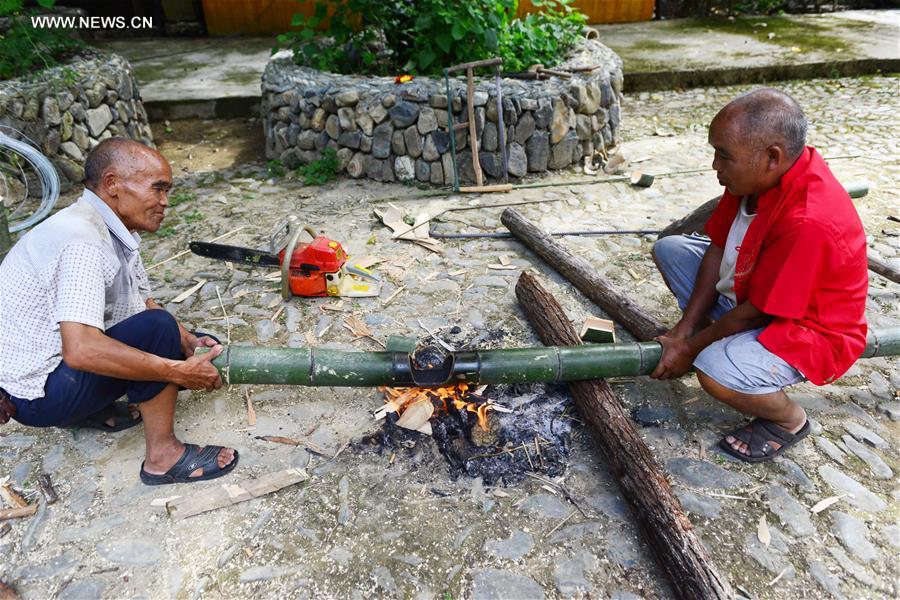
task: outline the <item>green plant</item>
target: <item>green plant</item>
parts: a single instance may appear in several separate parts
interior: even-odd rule
[[[175,225],[167,225],[159,228],[155,233],[158,237],[164,238],[169,237],[175,233]]]
[[[308,65],[322,70],[387,74],[392,60],[392,54],[410,44],[408,27],[416,12],[415,0],[394,0],[387,2],[376,0],[337,0],[330,2],[316,0],[314,13],[310,18],[300,14],[293,15],[291,26],[299,29],[277,36],[278,43],[292,48],[298,64]],[[327,36],[321,35],[320,30],[328,22]],[[380,36],[390,33],[395,39],[388,41]]]
[[[322,152],[322,157],[307,164],[297,167],[296,171],[297,175],[303,177],[306,185],[321,185],[335,179],[339,166],[336,151],[332,148],[327,148]]]
[[[270,178],[281,178],[286,174],[286,170],[281,160],[275,159],[267,161],[267,176]]]
[[[504,68],[509,71],[520,70],[537,63],[552,67],[579,38],[586,18],[572,6],[573,0],[534,0],[533,4],[542,10],[523,19],[515,18],[518,0],[399,0],[392,2],[377,0],[343,0],[330,4],[335,7],[330,15],[325,1],[317,0],[314,17],[295,15],[292,25],[299,29],[279,36],[279,43],[292,48],[296,63],[330,71],[375,74],[397,74],[405,72],[420,74],[437,74],[445,66],[500,55],[504,60]]]
[[[505,30],[500,42],[500,54],[504,59],[504,69],[511,71],[524,70],[534,64],[552,65],[581,37],[586,17],[571,6],[573,0],[531,0],[535,6],[543,8],[542,12],[529,14],[523,19],[514,19]]]
[[[183,191],[185,192],[179,192],[169,195],[168,200],[169,207],[174,207],[185,202],[192,201],[196,199],[196,195],[192,192]]]
[[[31,20],[31,15],[37,11],[23,10],[24,0],[0,0],[0,16],[9,19],[9,29],[0,33],[0,80],[12,78],[55,66],[84,47],[83,43],[69,32],[50,28],[34,27]],[[37,5],[48,10],[54,6],[56,0],[37,0]],[[70,69],[62,74],[69,79],[78,76]]]
[[[183,215],[184,221],[187,223],[191,223],[203,220],[206,217],[203,213],[197,210],[192,211]]]

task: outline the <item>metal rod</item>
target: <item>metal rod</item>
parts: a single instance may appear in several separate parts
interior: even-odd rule
[[[432,229],[429,233],[430,237],[441,239],[477,239],[481,238],[504,239],[516,238],[511,232],[485,232],[481,233],[477,232],[441,233]],[[552,236],[595,236],[625,234],[648,235],[658,235],[661,230],[589,230],[575,231],[553,232],[548,234]]]
[[[656,342],[601,344],[463,351],[447,353],[442,363],[434,367],[422,368],[416,366],[415,353],[382,351],[376,352],[354,352],[312,347],[290,348],[271,348],[229,345],[213,362],[226,384],[267,384],[348,387],[369,387],[381,385],[404,386],[441,386],[461,382],[485,384],[576,381],[612,377],[648,375],[654,369],[661,355],[661,345]],[[863,358],[900,355],[900,327],[871,331]],[[202,348],[197,352],[209,351]]]

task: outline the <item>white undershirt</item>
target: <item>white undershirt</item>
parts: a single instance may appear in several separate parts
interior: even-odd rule
[[[719,280],[716,286],[718,292],[736,302],[736,297],[734,287],[734,280],[736,264],[741,245],[747,231],[756,213],[751,214],[747,213],[747,198],[743,197],[739,209],[729,231],[725,245],[719,272]]]

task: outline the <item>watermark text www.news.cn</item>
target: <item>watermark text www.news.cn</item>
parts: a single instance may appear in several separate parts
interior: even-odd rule
[[[154,28],[152,17],[138,16],[127,18],[123,16],[85,16],[63,15],[36,15],[31,17],[32,28],[41,29],[150,29]]]

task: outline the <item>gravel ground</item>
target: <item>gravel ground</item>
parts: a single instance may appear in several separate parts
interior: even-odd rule
[[[242,454],[232,482],[293,466],[307,469],[309,481],[267,496],[175,523],[152,500],[193,492],[203,483],[161,489],[142,486],[137,477],[144,449],[141,427],[117,434],[7,426],[0,428],[0,473],[37,500],[36,475],[49,472],[62,500],[13,526],[0,541],[0,574],[26,598],[440,597],[490,598],[563,597],[662,598],[671,596],[606,468],[578,422],[568,469],[553,487],[529,477],[512,486],[485,486],[480,479],[449,478],[447,466],[427,436],[392,457],[348,445],[379,427],[370,414],[383,402],[377,390],[233,386],[211,393],[181,393],[175,430],[185,441],[234,445]],[[413,216],[452,205],[537,199],[549,201],[522,207],[522,212],[545,228],[659,228],[720,192],[712,173],[659,179],[649,190],[606,184],[525,190],[509,196],[406,201],[407,187],[342,179],[315,189],[291,179],[268,179],[262,162],[219,165],[213,170],[184,172],[176,164],[178,204],[169,211],[162,232],[143,238],[145,264],[160,262],[198,241],[244,227],[223,242],[262,247],[273,224],[290,212],[342,242],[352,256],[378,256],[386,284],[380,299],[295,299],[280,312],[277,288],[263,272],[186,255],[150,270],[158,300],[165,304],[200,278],[208,280],[192,297],[168,308],[187,324],[239,343],[375,350],[375,342],[356,338],[342,325],[349,315],[362,318],[379,341],[396,334],[422,337],[418,319],[431,330],[458,324],[463,335],[489,329],[505,332],[495,346],[533,345],[537,342],[514,298],[517,270],[489,270],[503,253],[520,269],[539,272],[575,322],[600,311],[516,242],[505,240],[446,241],[442,255],[393,240],[372,214],[373,199],[389,197]],[[614,389],[627,409],[644,409],[660,426],[640,427],[641,434],[667,469],[700,536],[737,590],[750,598],[896,597],[900,540],[898,425],[899,372],[897,359],[862,360],[835,384],[819,387],[801,383],[791,391],[814,419],[814,435],[776,462],[755,467],[733,462],[715,451],[716,441],[742,417],[710,399],[691,376],[669,383],[640,378],[615,381]],[[798,81],[781,86],[801,102],[811,119],[810,140],[826,156],[859,155],[831,163],[841,181],[868,180],[871,192],[856,202],[874,254],[897,263],[899,226],[885,218],[897,212],[898,161],[897,78]],[[718,88],[626,96],[621,152],[648,173],[705,167],[712,161],[705,128],[716,111],[743,88]],[[662,320],[674,324],[678,313],[649,256],[654,235],[564,238],[565,243]],[[896,326],[900,320],[899,287],[872,274],[867,315],[872,326]],[[500,230],[499,208],[458,212],[438,226],[451,230]],[[308,439],[334,459],[255,439],[263,434]],[[765,547],[756,536],[760,518],[765,518],[772,541]],[[251,391],[258,420],[249,426],[244,396]],[[841,499],[815,515],[808,508],[833,495]],[[223,157],[242,140],[219,136]],[[576,173],[562,173],[554,181],[584,179]],[[578,507],[558,492],[564,485]]]

